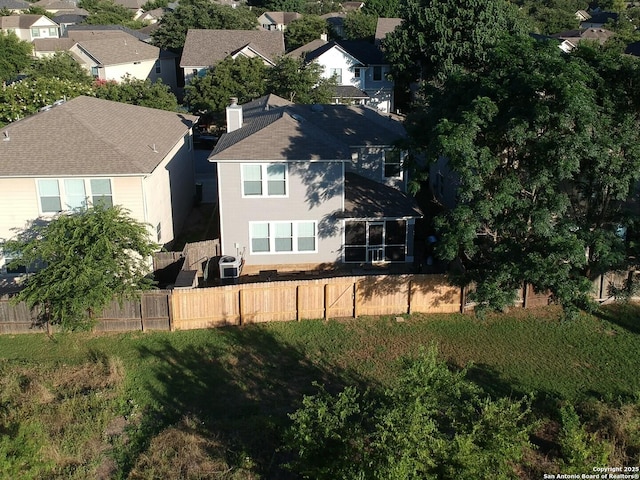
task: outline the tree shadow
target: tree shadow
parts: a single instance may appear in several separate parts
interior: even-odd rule
[[[177,348],[173,342],[165,341],[152,348],[145,346],[139,349],[140,355],[155,366],[153,374],[154,382],[144,386],[149,392],[158,407],[146,413],[143,427],[147,439],[130,452],[130,459],[122,464],[124,471],[131,470],[136,458],[145,450],[152,438],[168,426],[178,424],[185,415],[198,418],[206,434],[219,439],[225,444],[228,465],[240,465],[250,459],[253,471],[265,478],[297,478],[283,469],[288,453],[281,450],[283,432],[289,424],[288,414],[300,407],[303,396],[317,393],[313,381],[325,385],[328,390],[338,390],[348,384],[364,385],[364,381],[352,372],[334,366],[330,368],[311,362],[300,350],[277,339],[270,333],[260,328],[246,327],[221,329],[223,344]]]
[[[640,334],[640,304],[637,303],[622,302],[603,306],[602,306],[596,310],[595,315],[602,320],[615,324],[625,329],[631,333]]]

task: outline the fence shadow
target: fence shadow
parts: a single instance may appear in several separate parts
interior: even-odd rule
[[[286,452],[280,451],[283,431],[289,423],[287,414],[297,410],[304,395],[316,393],[313,382],[324,384],[329,389],[337,389],[347,384],[365,384],[353,373],[333,366],[329,369],[311,362],[295,347],[285,344],[263,329],[247,327],[243,328],[225,328],[221,330],[222,343],[203,347],[188,345],[179,349],[166,340],[153,348],[142,347],[138,350],[142,357],[155,359],[154,384],[146,385],[158,406],[157,411],[147,413],[152,429],[147,435],[148,441],[169,425],[178,426],[180,418],[185,415],[194,416],[200,420],[205,433],[222,441],[227,451],[227,460],[230,465],[239,464],[239,455],[250,457],[254,465],[253,470],[263,478],[296,478],[280,467],[286,460]],[[133,452],[134,456],[140,455],[146,446],[142,444],[139,452]]]

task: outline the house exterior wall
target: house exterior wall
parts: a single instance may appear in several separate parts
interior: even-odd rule
[[[314,60],[323,67],[322,78],[331,78],[332,74],[332,69],[341,69],[342,75],[338,85],[353,86],[359,89],[363,89],[363,85],[362,78],[356,78],[354,75],[354,66],[360,64],[357,60],[349,55],[347,55],[340,49],[336,48],[332,48]]]
[[[133,78],[144,80],[151,77],[152,72],[155,72],[155,59],[148,59],[146,60],[142,60],[137,63],[132,62],[118,65],[105,65],[104,69],[101,73],[105,76],[100,78],[106,80],[113,80],[119,83],[125,76],[129,75]]]
[[[151,70],[148,78],[153,82],[161,80],[163,84],[169,86],[171,90],[175,92],[177,88],[177,83],[175,61],[173,58],[162,58],[158,60],[159,72],[156,71],[156,65],[155,61],[153,67]]]
[[[247,266],[263,265],[272,268],[283,265],[333,263],[341,259],[342,232],[341,221],[333,215],[342,210],[344,199],[343,161],[288,162],[288,195],[282,198],[257,197],[243,198],[242,165],[252,162],[235,161],[231,162],[221,161],[217,163],[222,247],[222,255],[243,255]],[[250,243],[250,222],[277,222],[316,221],[316,251],[307,253],[275,253],[252,254]]]
[[[14,32],[18,38],[24,41],[31,42],[37,38],[59,38],[59,26],[54,22],[46,17],[43,17],[32,24],[32,28],[9,28],[5,30],[8,32]],[[37,30],[37,35],[33,35],[32,29]]]
[[[188,85],[194,77],[199,76],[204,76],[208,70],[209,67],[203,66],[186,66],[182,68],[183,72],[185,85]]]
[[[352,161],[345,166],[347,171],[355,173],[372,180],[392,187],[406,193],[406,172],[402,171],[399,177],[390,177],[386,178],[384,175],[384,160],[386,147],[363,147],[352,150]]]

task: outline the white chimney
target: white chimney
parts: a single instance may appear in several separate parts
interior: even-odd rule
[[[230,106],[226,107],[226,113],[227,133],[232,132],[243,127],[243,111],[242,106],[237,104],[238,100],[236,97],[232,97]]]
[[[320,38],[322,40],[326,42],[327,40],[328,42],[328,37],[327,33],[321,33]]]

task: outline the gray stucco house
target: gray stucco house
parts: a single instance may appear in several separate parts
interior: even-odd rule
[[[227,110],[227,131],[220,139],[208,160],[217,164],[222,254],[244,258],[245,274],[264,269],[305,270],[341,264],[413,263],[413,240],[415,221],[423,215],[414,200],[405,193],[407,180],[402,164],[403,153],[393,147],[393,143],[405,135],[401,122],[370,107],[339,105],[295,105],[273,94],[242,105],[232,104]]]

